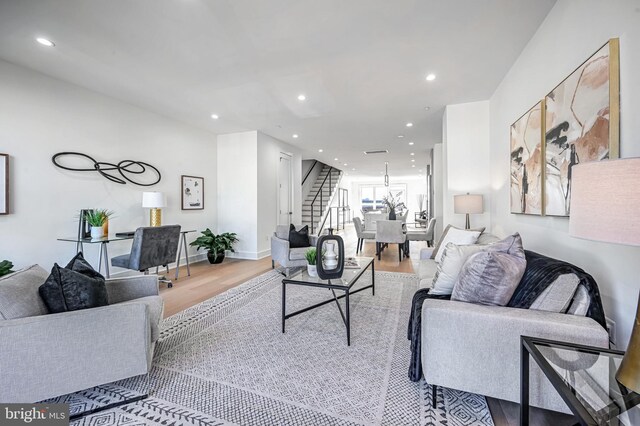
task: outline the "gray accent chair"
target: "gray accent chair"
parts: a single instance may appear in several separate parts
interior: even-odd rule
[[[289,225],[278,225],[274,233],[271,238],[271,246],[272,268],[275,268],[276,262],[285,268],[285,275],[289,276],[289,269],[293,267],[303,267],[307,265],[305,253],[310,247],[296,248],[290,248],[289,243]],[[309,240],[310,246],[315,247],[317,243],[318,237],[314,235],[309,235]],[[303,225],[294,225],[297,231]]]
[[[112,258],[111,262],[113,266],[134,270],[148,274],[149,268],[164,266],[168,274],[169,270],[168,265],[175,261],[177,255],[181,226],[179,225],[166,225],[168,226],[150,227],[140,227],[135,232],[130,253]],[[173,287],[170,280],[162,279],[161,282],[167,282],[169,287]]]
[[[361,220],[359,217],[354,217],[353,220],[358,240],[356,249],[356,253],[362,252],[363,248],[364,240],[375,240],[376,234],[374,231],[367,231],[365,230]]]
[[[404,251],[403,249],[406,241],[406,236],[404,228],[405,224],[397,220],[378,220],[376,224],[376,253],[378,257],[378,260],[381,260],[381,251],[389,244],[398,244],[399,260],[401,263]]]
[[[109,305],[91,309],[49,314],[37,290],[50,274],[38,265],[34,265],[0,278],[0,372],[0,401],[7,403],[31,403],[131,377],[146,374],[151,367],[155,343],[159,336],[159,325],[163,315],[163,299],[159,296],[157,276],[142,276],[106,280]]]

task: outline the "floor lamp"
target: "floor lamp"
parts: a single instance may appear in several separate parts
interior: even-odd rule
[[[627,245],[640,246],[640,218],[637,214],[640,210],[640,158],[623,159],[583,163],[572,168],[570,216],[569,232],[571,236],[593,240]],[[616,375],[617,380],[627,388],[640,393],[640,300],[631,337],[621,365]]]
[[[468,193],[463,195],[454,195],[454,213],[459,214],[466,214],[465,229],[470,229],[470,214],[481,214],[484,212],[483,207],[483,195],[471,194]]]

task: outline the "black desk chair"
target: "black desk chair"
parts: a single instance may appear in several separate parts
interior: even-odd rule
[[[168,225],[157,227],[142,227],[137,229],[133,239],[131,253],[115,257],[111,259],[111,264],[118,267],[135,270],[148,274],[149,269],[155,267],[157,272],[157,268],[161,266],[165,267],[168,275],[169,270],[168,265],[175,261],[177,253],[180,235],[181,225]],[[160,281],[168,283],[169,289],[173,286],[171,281],[167,279],[160,279]]]

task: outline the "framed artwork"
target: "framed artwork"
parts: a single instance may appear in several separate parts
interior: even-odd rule
[[[0,153],[0,215],[5,215],[9,213],[9,158],[8,154],[4,154]]]
[[[510,187],[511,213],[522,214],[543,215],[543,200],[544,146],[543,142],[544,136],[544,102],[540,101],[510,126]]]
[[[555,216],[569,216],[570,212],[572,166],[580,163],[618,158],[619,154],[619,39],[610,40],[549,93],[545,99],[545,204],[544,208],[545,214]]]
[[[181,196],[182,210],[200,210],[204,209],[204,178],[200,177],[181,175]]]

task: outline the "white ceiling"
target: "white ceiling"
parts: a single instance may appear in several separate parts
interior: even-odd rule
[[[556,0],[146,0],[125,1],[101,0],[0,0],[0,58],[114,97],[219,134],[256,129],[303,149],[307,158],[315,158],[347,170],[352,175],[379,175],[387,159],[393,175],[413,174],[426,163],[428,148],[440,141],[443,105],[488,99]],[[389,149],[387,156],[366,157],[362,151],[370,149]],[[34,42],[36,36],[45,36],[57,44],[49,49]],[[424,81],[428,72],[438,75],[434,82]],[[301,92],[308,97],[304,103],[296,98]],[[410,158],[416,158],[417,167],[412,169]],[[209,116],[218,113],[221,119],[214,121]]]

